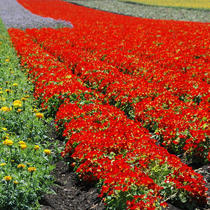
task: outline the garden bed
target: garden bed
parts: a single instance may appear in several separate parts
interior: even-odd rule
[[[81,25],[80,15],[68,14],[68,3],[62,13],[52,14],[53,9],[40,10],[34,5],[26,4],[27,0],[18,0],[35,13],[40,13],[44,16],[52,16],[56,19],[71,20],[75,29],[48,29],[38,30],[34,29],[23,31],[16,29],[9,29],[13,43],[22,60],[21,65],[28,68],[29,76],[36,86],[34,96],[44,109],[45,116],[55,117],[58,133],[66,137],[67,142],[65,150],[61,153],[68,159],[57,162],[57,166],[53,173],[57,179],[56,184],[53,188],[57,195],[45,195],[40,201],[43,209],[104,209],[102,199],[97,198],[99,189],[101,188],[101,196],[105,196],[103,200],[109,207],[124,208],[125,203],[131,207],[136,205],[145,206],[154,205],[158,208],[165,205],[164,200],[177,204],[184,209],[189,208],[197,208],[200,201],[206,202],[204,182],[201,176],[184,164],[175,156],[168,153],[166,149],[159,146],[164,146],[173,153],[177,153],[182,160],[189,164],[198,172],[203,175],[205,181],[209,181],[208,167],[200,163],[206,163],[208,154],[203,136],[208,139],[205,132],[206,128],[205,106],[206,96],[205,85],[206,79],[204,66],[198,67],[203,71],[199,76],[200,80],[195,80],[194,75],[183,66],[184,73],[180,71],[179,65],[183,65],[179,59],[187,59],[175,54],[180,52],[179,48],[172,57],[176,65],[172,65],[170,62],[162,60],[154,55],[153,48],[150,53],[153,58],[153,65],[156,60],[162,62],[157,68],[161,70],[156,77],[161,76],[161,71],[164,75],[171,74],[162,66],[170,66],[179,78],[182,73],[186,78],[184,87],[179,83],[171,83],[170,87],[164,77],[159,77],[160,82],[152,81],[150,74],[143,71],[144,80],[139,75],[136,64],[131,62],[130,57],[126,55],[127,52],[132,53],[133,60],[141,48],[135,51],[139,40],[133,40],[133,53],[128,46],[123,47],[125,54],[120,55],[123,62],[118,63],[117,57],[113,57],[112,50],[116,48],[120,53],[122,44],[118,45],[119,40],[128,39],[136,29],[134,24],[138,24],[137,30],[149,23],[146,19],[144,25],[137,19],[118,16],[90,10],[73,6],[71,11],[81,15],[88,14]],[[105,18],[109,23],[110,31],[116,30],[118,36],[125,31],[116,28],[127,21],[128,38],[113,39],[112,46],[107,42],[100,48],[101,41],[98,41],[105,36],[105,40],[110,40],[114,37],[107,31],[99,31],[106,27]],[[185,52],[190,65],[206,65],[205,49],[201,57],[197,55],[197,50],[184,40],[191,48],[191,53]],[[162,114],[167,110],[175,120],[179,115],[180,134],[174,133],[175,126],[169,122],[166,115]],[[194,113],[195,119],[199,119],[203,130],[199,133],[193,132],[193,128],[197,129],[197,124],[190,118],[188,113]],[[192,85],[193,90],[185,88],[192,84],[189,79],[190,78],[199,85],[202,100],[198,97],[196,87]],[[173,30],[180,34],[183,30],[176,30],[183,24],[187,32],[189,23],[174,23]],[[185,120],[182,114],[177,115],[176,107],[183,107],[187,114]],[[205,36],[199,30],[195,38],[198,44]],[[157,106],[162,100],[168,103],[161,108],[163,112],[158,112]],[[164,44],[157,40],[149,46],[155,45],[154,50]],[[144,51],[141,55],[144,62],[150,62]],[[201,27],[206,30],[206,25],[198,23],[190,27]],[[91,26],[93,16],[97,18],[96,26]],[[183,118],[190,126],[184,131]],[[167,31],[168,23],[163,36],[170,35],[171,29]],[[157,120],[162,120],[160,124],[153,116],[162,116]],[[144,92],[139,84],[146,86]],[[154,134],[152,138],[148,132],[145,128]],[[166,129],[168,125],[172,126],[171,131]],[[93,186],[98,179],[98,188]],[[58,0],[56,8],[62,6]],[[132,20],[132,31],[128,20]],[[198,136],[203,144],[195,140]],[[176,38],[173,43],[173,49],[176,44]],[[147,66],[153,72],[153,66]],[[204,112],[198,112],[195,106]],[[165,25],[164,20],[158,23]],[[160,90],[164,90],[164,94],[160,94]],[[88,35],[89,42],[84,38]],[[44,3],[43,6],[53,6]],[[197,147],[192,147],[191,141]],[[156,112],[149,112],[155,108]],[[105,33],[102,37],[97,35]],[[115,85],[117,81],[121,86]],[[167,101],[167,96],[172,101]],[[81,177],[87,181],[81,181]],[[147,26],[144,31],[149,30]],[[157,39],[162,36],[158,34]],[[73,174],[75,170],[78,175]],[[102,49],[107,49],[104,53]],[[184,145],[181,141],[186,141]],[[197,162],[195,157],[199,157]],[[197,35],[202,37],[200,40]]]

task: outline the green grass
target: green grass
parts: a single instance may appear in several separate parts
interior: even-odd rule
[[[33,98],[33,86],[21,68],[18,59],[10,41],[10,38],[1,20],[0,21],[0,155],[0,209],[24,210],[35,209],[39,209],[39,203],[38,201],[43,194],[50,191],[50,187],[53,183],[53,178],[50,174],[54,166],[51,164],[55,156],[55,152],[49,154],[49,150],[46,150],[49,146],[48,142],[47,129],[43,118],[38,118],[36,115],[38,108],[35,107],[36,105]]]

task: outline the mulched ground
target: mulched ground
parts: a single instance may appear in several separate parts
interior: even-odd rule
[[[42,204],[42,210],[49,210],[53,209],[60,210],[101,210],[105,209],[102,201],[98,196],[97,188],[92,185],[88,184],[90,183],[81,182],[73,171],[73,169],[68,167],[67,163],[64,161],[60,161],[56,163],[56,168],[53,173],[56,178],[56,184],[53,188],[53,190],[57,193],[54,195],[45,195],[43,199],[39,202]]]

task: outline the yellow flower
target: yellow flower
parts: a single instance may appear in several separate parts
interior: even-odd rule
[[[8,58],[4,60],[7,62],[9,62],[11,60]]]
[[[34,148],[36,150],[38,150],[40,148],[39,145],[35,145]]]
[[[51,154],[51,150],[47,149],[45,149],[44,152],[45,154],[50,155]]]
[[[16,87],[19,85],[17,83],[13,83],[13,86]]]
[[[2,128],[2,130],[7,131],[7,128]]]
[[[13,145],[13,141],[8,139],[2,142],[4,143],[2,144],[10,146]]]
[[[20,100],[16,100],[13,102],[13,106],[16,107],[22,107],[22,102]]]
[[[0,110],[5,112],[9,112],[10,110],[10,108],[5,106],[3,108],[2,106]]]
[[[22,101],[26,101],[28,99],[26,97],[22,97],[21,99]]]
[[[15,184],[19,184],[20,183],[16,180],[12,182]]]
[[[44,116],[44,114],[42,113],[38,113],[40,112],[36,113],[36,117],[39,118],[43,118]]]
[[[7,164],[5,163],[1,163],[0,166],[5,166]]]
[[[27,144],[23,141],[19,141],[18,143],[19,145],[23,144]]]
[[[37,170],[36,169],[35,167],[29,167],[28,170],[29,172],[33,172]]]
[[[21,112],[22,110],[23,109],[18,109],[17,112]]]
[[[3,91],[1,89],[0,94],[3,94]]]
[[[10,176],[6,176],[5,175],[4,180],[9,181],[13,178]]]
[[[27,145],[25,144],[20,144],[20,148],[22,149],[26,149],[27,147]]]
[[[20,164],[16,167],[19,168],[25,168],[27,166],[23,164]]]
[[[5,91],[8,93],[12,91],[9,89],[5,89]]]

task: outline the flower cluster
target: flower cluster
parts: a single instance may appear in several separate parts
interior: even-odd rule
[[[0,81],[1,79],[0,88],[0,163],[0,209],[22,209],[35,208],[39,206],[38,202],[39,196],[46,192],[49,192],[49,185],[52,184],[52,178],[50,174],[54,166],[50,165],[52,157],[50,150],[43,148],[47,147],[40,143],[47,140],[45,127],[35,115],[33,109],[33,105],[36,106],[30,93],[33,87],[32,85],[26,76],[21,70],[15,51],[11,46],[11,44],[9,36],[0,19],[0,29],[1,33],[0,40]],[[46,156],[47,153],[50,156]]]
[[[208,121],[208,102],[209,98],[207,70],[209,66],[208,59],[208,49],[209,41],[208,36],[209,24],[184,22],[149,20],[123,16],[81,7],[56,0],[51,5],[49,0],[41,1],[17,0],[26,8],[39,15],[70,21],[74,26],[73,30],[69,28],[57,29],[29,29],[25,31],[13,29],[9,30],[14,45],[21,58],[21,64],[29,69],[28,73],[35,85],[35,96],[47,110],[46,115],[56,115],[58,128],[68,140],[63,155],[71,155],[77,172],[85,179],[92,180],[98,180],[102,187],[101,194],[108,205],[122,209],[127,207],[133,209],[138,207],[152,209],[165,205],[164,201],[177,195],[182,203],[205,202],[206,198],[204,183],[202,177],[161,146],[158,146],[158,142],[149,138],[149,133],[145,128],[159,136],[161,145],[177,154],[183,154],[192,160],[202,161],[208,161],[210,152],[208,147],[209,133],[207,129]]]
[[[151,131],[156,133],[161,139],[162,145],[177,154],[185,154],[190,161],[196,160],[199,162],[208,162],[210,154],[208,147],[209,136],[208,129],[208,106],[209,100],[207,71],[208,67],[208,40],[207,35],[208,25],[204,24],[167,21],[157,23],[151,28],[150,23],[145,20],[138,19],[138,23],[131,23],[126,19],[132,32],[125,34],[119,25],[115,25],[110,21],[109,30],[104,32],[103,29],[107,27],[107,23],[101,22],[104,27],[93,26],[92,30],[85,28],[78,21],[74,29],[65,28],[57,30],[55,29],[27,30],[27,33],[31,36],[49,52],[70,67],[73,73],[82,79],[85,85],[97,91],[101,92],[110,103],[124,110],[129,117],[141,122]],[[117,35],[113,38],[112,34],[114,29]],[[158,32],[155,37],[152,35]],[[197,33],[192,33],[193,29]],[[198,31],[201,26],[202,30]]]
[[[190,202],[205,202],[206,196],[205,182],[203,181],[202,176],[196,173],[189,167],[181,162],[179,158],[169,153],[162,147],[158,146],[156,140],[151,139],[147,130],[141,126],[141,123],[127,118],[123,111],[111,105],[107,104],[104,95],[96,92],[85,87],[86,83],[80,80],[62,63],[38,45],[28,33],[17,29],[10,29],[9,32],[15,47],[22,60],[22,64],[30,68],[29,75],[36,85],[35,92],[35,97],[43,99],[43,106],[50,111],[54,108],[58,127],[63,129],[63,134],[68,140],[66,147],[62,154],[72,156],[76,170],[84,179],[91,180],[99,180],[101,184],[101,196],[105,196],[105,202],[109,205],[121,205],[116,207],[123,208],[128,207],[139,206],[147,208],[154,206],[158,208],[161,205],[165,205],[164,200],[174,194],[178,194],[180,198],[184,198]]]

